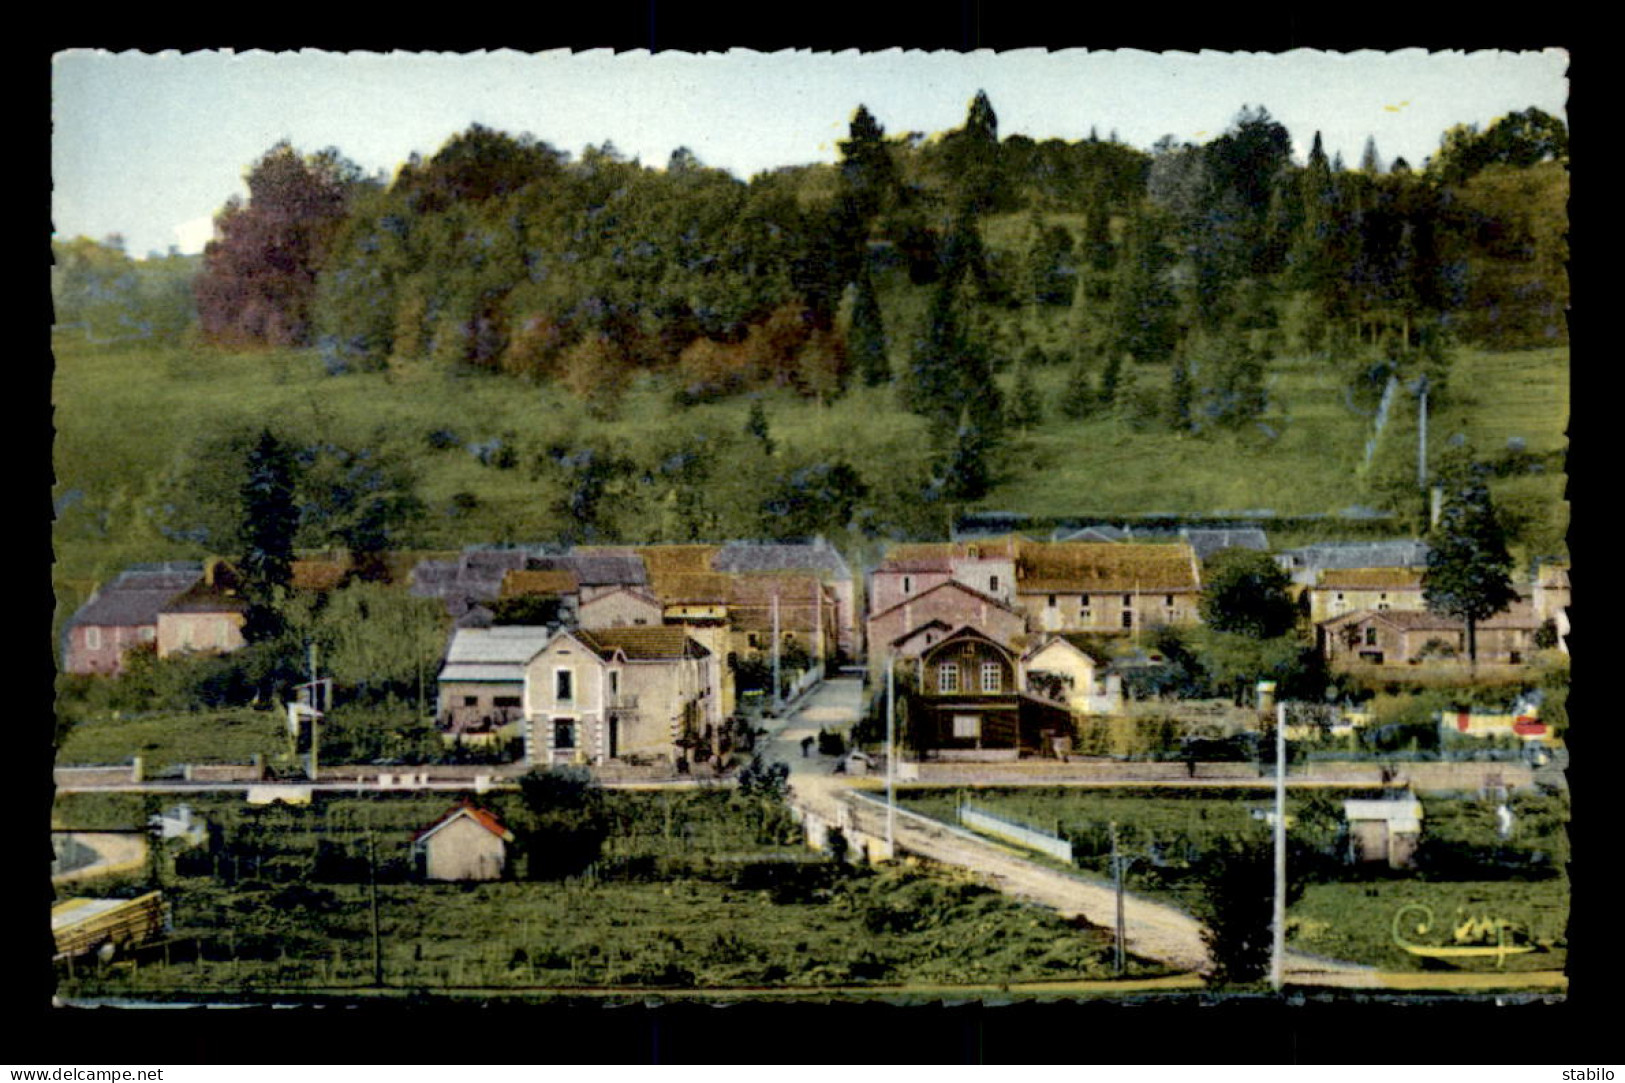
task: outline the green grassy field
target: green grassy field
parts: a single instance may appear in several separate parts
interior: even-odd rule
[[[126,961],[106,968],[82,960],[63,987],[69,994],[366,988],[374,980],[369,889],[365,874],[334,879],[309,870],[320,845],[353,848],[370,831],[382,881],[376,889],[382,983],[398,990],[477,986],[494,989],[811,987],[1077,981],[1111,976],[1108,934],[1016,902],[959,874],[907,867],[842,873],[780,836],[764,845],[756,809],[725,791],[607,794],[615,829],[595,873],[568,881],[423,884],[399,881],[399,861],[414,830],[446,810],[446,797],[398,794],[382,800],[324,797],[311,806],[256,808],[204,795],[193,806],[243,848],[229,869],[193,860],[162,871],[158,879],[173,908],[173,936]],[[149,813],[151,800],[92,794],[59,798],[58,822],[106,827]],[[100,882],[99,891],[133,893],[151,885],[133,878],[123,884]],[[1156,977],[1165,968],[1133,960],[1128,977]],[[485,801],[500,813],[517,798],[503,793]],[[626,862],[635,856],[658,859],[645,870]]]
[[[1505,971],[1563,970],[1567,957],[1566,929],[1569,909],[1568,882],[1555,879],[1538,881],[1444,882],[1396,881],[1362,884],[1311,884],[1288,914],[1288,945],[1302,951],[1394,971],[1438,969],[1480,971],[1497,969],[1496,957],[1465,957],[1453,963],[1432,960],[1406,950],[1394,940],[1397,917],[1400,937],[1415,945],[1474,945],[1486,942],[1467,929],[1459,942],[1454,934],[1469,921],[1505,919],[1518,927],[1507,942],[1534,945],[1535,951],[1504,956]],[[1400,909],[1411,903],[1429,908],[1432,919],[1425,932],[1418,930],[1428,914],[1413,910],[1399,918]]]
[[[154,770],[180,764],[243,764],[260,754],[268,763],[274,755],[288,751],[284,717],[279,712],[240,709],[182,714],[164,714],[133,718],[90,718],[71,727],[55,759],[58,765],[109,765],[129,762],[133,756],[141,756],[145,769]]]

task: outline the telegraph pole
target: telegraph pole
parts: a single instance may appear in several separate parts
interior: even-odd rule
[[[1278,992],[1283,986],[1286,895],[1285,771],[1286,749],[1285,735],[1286,717],[1286,705],[1284,700],[1276,705],[1276,782],[1274,828],[1274,882],[1272,927],[1271,988]]]
[[[772,666],[773,694],[772,700],[775,710],[781,705],[780,694],[780,632],[778,596],[776,592],[772,598],[772,631],[773,643]]]
[[[894,657],[887,653],[886,696],[887,749],[886,753],[887,771],[887,843],[889,856],[895,859],[895,804],[894,789],[896,752],[895,727]]]
[[[1114,876],[1116,905],[1115,910],[1115,946],[1114,959],[1116,976],[1122,976],[1125,966],[1125,910],[1122,861],[1119,855],[1117,823],[1113,820],[1110,824],[1111,862]]]

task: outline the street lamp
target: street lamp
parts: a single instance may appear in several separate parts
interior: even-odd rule
[[[1284,700],[1276,704],[1276,774],[1274,830],[1274,889],[1272,927],[1271,988],[1279,992],[1283,986],[1284,970],[1286,855],[1285,826],[1285,768],[1286,754],[1285,743],[1286,705]]]

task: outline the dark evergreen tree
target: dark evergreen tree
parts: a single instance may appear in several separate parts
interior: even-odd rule
[[[863,382],[869,386],[880,386],[891,381],[891,373],[883,317],[871,276],[865,267],[856,280],[850,327],[847,336],[847,347],[854,366]]]
[[[295,536],[301,519],[296,498],[297,468],[292,450],[268,429],[264,429],[244,462],[244,479],[239,493],[241,513],[241,553],[237,567],[241,579],[240,588],[249,605],[243,634],[252,643],[274,638],[282,630],[276,607],[281,593],[291,581]]]
[[[1439,478],[1446,491],[1438,525],[1429,536],[1430,549],[1422,583],[1424,599],[1430,610],[1465,622],[1469,660],[1477,663],[1477,624],[1507,610],[1519,598],[1511,577],[1513,561],[1507,546],[1507,532],[1492,501],[1487,480],[1488,470],[1482,463],[1459,462],[1448,464]]]
[[[1009,398],[1005,420],[1008,427],[1024,431],[1041,423],[1043,418],[1042,402],[1033,384],[1027,364],[1023,363],[1017,367],[1012,393]]]
[[[764,454],[771,456],[774,452],[776,445],[770,434],[769,426],[763,405],[759,399],[752,403],[745,427],[746,434],[753,437],[761,444]]]

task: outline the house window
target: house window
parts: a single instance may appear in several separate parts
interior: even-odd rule
[[[1088,609],[1090,605],[1090,596],[1087,594],[1081,594],[1079,600],[1080,608],[1084,610]]]
[[[1377,629],[1373,626],[1368,626],[1363,631],[1363,639],[1364,645],[1373,646],[1377,644]]]
[[[961,715],[955,714],[953,718],[953,737],[960,739],[977,739],[980,735],[980,716],[972,714],[968,715]]]
[[[753,632],[748,634],[747,638],[749,647],[753,649],[758,649],[760,644],[759,643],[758,634]]]
[[[940,694],[951,694],[959,691],[959,668],[957,663],[941,663],[938,668],[938,689]]]
[[[1174,604],[1174,597],[1171,593],[1165,596],[1165,608],[1173,608]]]
[[[1123,607],[1127,608],[1132,606],[1132,595],[1126,594],[1122,596],[1122,603]]]
[[[1001,691],[1001,666],[996,662],[983,662],[981,669],[981,692],[986,693],[997,693]]]
[[[461,706],[467,708],[478,707],[478,696],[465,696],[461,698]]]
[[[1379,602],[1376,608],[1380,611],[1390,609],[1390,605],[1388,601],[1388,597],[1386,593],[1381,593],[1379,596]]]
[[[637,626],[641,626],[646,625],[647,621],[643,618],[634,618],[633,624]]]
[[[1122,611],[1122,627],[1128,629],[1132,629],[1134,622],[1134,615],[1132,609]]]
[[[85,641],[86,649],[93,650],[101,650],[101,630],[97,627],[87,627],[85,634]]]
[[[902,590],[904,594],[910,593],[912,589],[912,579],[908,576],[904,576],[902,580]]]
[[[1053,594],[1049,594],[1047,602],[1049,608],[1055,608],[1057,604],[1057,596]]]
[[[567,669],[557,669],[555,673],[555,701],[568,703],[573,701],[573,670]]]
[[[575,726],[573,721],[567,719],[554,721],[554,749],[573,750],[575,746]]]
[[[619,674],[619,670],[613,670],[609,672],[609,688],[611,695],[618,695],[620,690]]]
[[[991,575],[989,578],[989,591],[994,592],[998,590],[999,586],[998,575]]]

